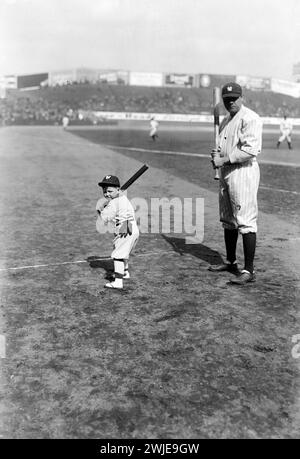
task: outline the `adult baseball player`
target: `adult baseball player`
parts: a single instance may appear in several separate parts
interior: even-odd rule
[[[284,117],[280,124],[280,132],[281,134],[278,140],[277,144],[277,148],[279,148],[281,143],[282,142],[286,139],[288,146],[289,149],[292,149],[291,141],[291,137],[293,126],[291,121],[287,119],[287,117],[285,114]]]
[[[257,195],[260,176],[260,172],[257,157],[261,152],[262,140],[262,122],[258,114],[243,105],[242,98],[242,87],[233,81],[222,87],[222,97],[225,108],[229,113],[221,123],[219,132],[218,147],[212,153],[212,161],[215,167],[219,168],[220,181],[219,198],[220,221],[223,225],[227,259],[226,263],[209,266],[210,270],[216,272],[228,271],[237,275],[230,282],[234,284],[243,285],[256,280],[254,269],[254,258],[256,246],[257,220]],[[243,270],[239,272],[236,257],[236,248],[239,233],[243,236],[244,266]]]
[[[151,140],[155,141],[157,137],[158,139],[158,133],[157,135],[159,123],[158,122],[153,115],[150,120],[150,131],[149,136],[153,139]]]
[[[66,114],[64,117],[63,115],[62,122],[63,128],[66,129],[68,127],[69,123],[69,118]]]

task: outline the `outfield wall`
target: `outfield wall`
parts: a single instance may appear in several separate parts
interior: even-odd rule
[[[155,116],[158,121],[178,122],[195,123],[213,123],[213,116],[206,114],[201,115],[187,114],[154,114],[134,112],[119,112],[97,111],[88,111],[80,110],[80,113],[84,119],[112,120],[123,120],[146,121],[150,121],[151,116]],[[263,124],[270,125],[279,125],[283,118],[269,117],[262,117]],[[300,126],[300,118],[289,118],[294,126]]]

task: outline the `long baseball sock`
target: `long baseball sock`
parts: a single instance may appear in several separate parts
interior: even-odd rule
[[[242,235],[243,239],[243,243],[244,255],[245,262],[244,269],[251,273],[253,273],[254,269],[254,260],[256,245],[256,233],[251,232]]]
[[[124,276],[125,278],[129,278],[130,274],[129,276],[129,264],[128,259],[124,259]]]
[[[226,229],[224,229],[224,235],[226,250],[227,257],[227,261],[231,263],[236,263],[236,249],[238,237],[238,230],[236,229],[232,230]]]
[[[123,287],[124,266],[124,260],[114,259],[114,267],[115,279],[113,283],[116,287],[121,288]]]

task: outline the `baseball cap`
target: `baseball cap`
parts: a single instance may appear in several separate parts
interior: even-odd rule
[[[231,97],[238,97],[242,96],[242,89],[240,85],[234,82],[228,82],[222,89],[222,98]]]
[[[106,175],[102,180],[102,181],[97,184],[101,187],[108,186],[120,187],[120,182],[118,178],[118,177],[111,175]]]

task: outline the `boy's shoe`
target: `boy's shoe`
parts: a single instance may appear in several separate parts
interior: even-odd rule
[[[234,274],[238,274],[240,273],[237,263],[222,263],[220,264],[208,266],[210,267],[207,269],[213,272],[221,272],[226,271]]]
[[[120,290],[123,289],[123,286],[116,286],[115,282],[110,282],[106,284],[105,283],[105,288],[116,289]]]
[[[246,283],[255,282],[256,280],[256,276],[254,272],[252,273],[248,272],[250,271],[242,270],[240,275],[236,278],[230,280],[230,283],[238,285],[245,285]]]
[[[130,279],[130,274],[128,270],[125,270],[123,277],[123,279]]]
[[[111,280],[109,281],[114,281],[115,279],[115,275],[114,273],[112,274],[107,276],[106,279]],[[130,279],[130,273],[127,271],[126,270],[123,276],[123,279]]]

